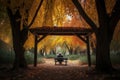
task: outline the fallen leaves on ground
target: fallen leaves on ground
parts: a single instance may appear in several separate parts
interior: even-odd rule
[[[50,60],[45,60],[45,63],[41,64],[37,64],[39,65],[37,67],[33,67],[33,65],[29,65],[29,68],[27,69],[21,69],[13,71],[9,70],[8,68],[4,69],[0,68],[0,80],[120,80],[120,73],[118,72],[117,72],[110,74],[97,73],[94,69],[94,67],[93,65],[90,69],[87,65],[81,65],[76,62],[76,65],[69,61],[67,66],[64,65],[64,63],[61,65],[57,64],[59,65],[54,65],[54,61]]]

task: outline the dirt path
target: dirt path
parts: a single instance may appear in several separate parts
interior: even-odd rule
[[[67,62],[67,66],[81,66],[82,62],[81,64],[78,60],[68,60]],[[43,65],[50,66],[55,66],[55,64],[54,59],[47,59],[45,58],[43,59],[44,61]],[[56,66],[59,66],[57,65],[61,66],[64,66],[65,63],[63,61],[62,65],[59,65],[59,64],[58,62]]]
[[[55,65],[54,60],[55,59],[44,59],[45,62],[42,64],[38,64],[36,70],[38,67],[38,71],[36,72],[32,72],[32,74],[33,74],[37,77],[35,78],[39,78],[35,80],[37,80],[41,79],[42,80],[87,80],[88,76],[87,74],[86,76],[86,73],[89,69],[87,65],[81,65],[78,60],[72,60],[74,61],[68,60],[68,63],[66,67],[63,62],[61,66],[58,62],[57,65]],[[39,74],[37,75],[34,74]]]

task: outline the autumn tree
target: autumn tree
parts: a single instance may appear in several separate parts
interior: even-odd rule
[[[27,65],[24,55],[25,50],[24,47],[23,47],[28,37],[28,30],[29,28],[33,23],[36,17],[38,10],[39,12],[39,8],[40,8],[43,1],[44,0],[40,0],[39,3],[39,4],[34,16],[33,17],[32,22],[31,20],[30,24],[28,24],[29,12],[33,3],[34,0],[14,0],[10,1],[12,0],[9,0],[5,1],[1,1],[5,4],[6,8],[10,21],[12,32],[13,43],[13,47],[15,52],[15,58],[13,66],[13,69],[20,68],[26,68],[27,66]]]
[[[43,26],[52,26],[53,24],[52,15],[53,17],[53,9],[55,1],[56,0],[47,0],[45,6],[45,10],[44,17]]]
[[[114,6],[109,13],[108,13],[107,9],[106,4],[111,2],[112,1],[102,0],[95,0],[96,7],[98,16],[98,20],[99,24],[97,26],[94,22],[86,13],[82,6],[81,5],[79,0],[72,0],[74,4],[78,10],[80,14],[84,19],[90,26],[93,30],[95,34],[96,38],[96,69],[100,71],[112,71],[113,69],[110,58],[110,46],[113,36],[117,23],[118,24],[120,17],[120,0],[114,0],[115,4]]]

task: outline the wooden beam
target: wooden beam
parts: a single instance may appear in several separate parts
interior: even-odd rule
[[[37,40],[38,36],[36,35],[35,36],[34,50],[34,67],[38,66],[37,65],[37,44],[38,44]]]
[[[76,27],[39,27],[37,28],[33,28],[29,29],[31,33],[32,31],[33,34],[42,35],[77,35],[75,34],[80,35],[85,35],[93,31],[91,29]]]
[[[38,42],[39,42],[43,39],[48,35],[76,35],[87,44],[87,46],[88,60],[89,66],[91,66],[90,50],[89,43],[89,37],[85,37],[87,38],[85,39],[82,37],[78,35],[84,35],[85,36],[89,33],[94,32],[90,29],[88,29],[77,27],[43,27],[45,26],[42,27],[29,29],[31,33],[32,32],[35,36],[35,40],[34,49],[34,67],[38,66],[37,65],[37,48]],[[44,35],[42,37],[38,39],[38,35]]]
[[[88,62],[88,66],[91,67],[91,61],[90,50],[89,37],[90,36],[86,36],[87,42],[87,52]]]
[[[42,37],[37,40],[37,42],[39,42],[44,39],[47,35],[43,35]]]
[[[81,36],[79,35],[76,36],[81,39],[81,40],[87,44],[87,40]]]

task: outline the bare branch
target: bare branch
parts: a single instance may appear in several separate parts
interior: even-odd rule
[[[97,12],[98,13],[99,25],[101,27],[105,27],[102,25],[106,25],[102,23],[106,23],[107,24],[109,19],[106,9],[105,5],[105,1],[103,0],[95,0],[96,4]]]
[[[111,14],[110,19],[109,26],[110,24],[110,30],[114,30],[117,24],[120,19],[120,0],[117,0],[115,5],[113,9]]]
[[[97,26],[96,25],[89,17],[85,12],[82,7],[78,0],[72,0],[74,4],[78,10],[80,14],[84,19],[91,27],[96,33],[97,31]]]
[[[41,0],[37,9],[33,18],[31,22],[28,26],[27,28],[30,28],[34,21],[40,8],[43,2],[43,0]]]

